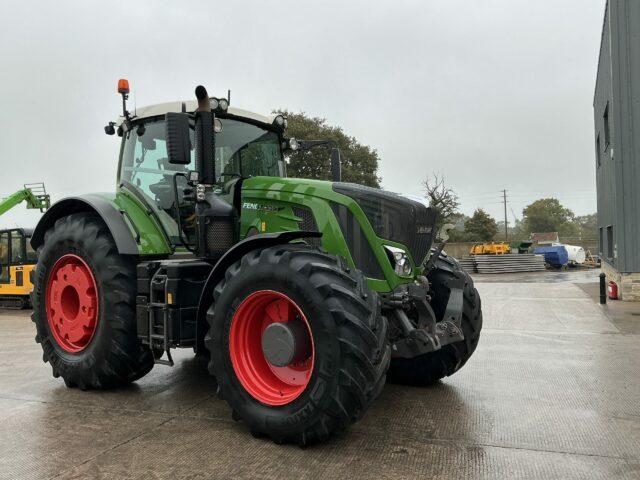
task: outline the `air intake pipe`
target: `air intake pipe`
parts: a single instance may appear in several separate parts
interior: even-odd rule
[[[220,258],[223,254],[233,246],[237,238],[237,213],[234,207],[214,193],[213,188],[215,181],[215,138],[213,126],[214,116],[211,110],[210,100],[206,88],[199,85],[195,90],[198,106],[195,117],[195,136],[196,168],[200,176],[197,192],[196,214],[198,225],[198,252],[203,256],[214,259]]]

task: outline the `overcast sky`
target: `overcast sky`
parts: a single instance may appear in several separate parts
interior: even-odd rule
[[[115,90],[118,77],[129,78],[137,106],[192,97],[195,85],[204,83],[212,95],[222,96],[231,88],[233,106],[264,113],[280,107],[321,116],[377,150],[381,158],[380,173],[384,189],[415,194],[423,194],[422,179],[438,171],[461,198],[463,211],[469,214],[479,205],[501,219],[500,190],[508,189],[509,208],[520,218],[523,206],[542,196],[556,196],[579,215],[596,211],[592,103],[604,5],[604,0],[328,1],[205,1],[199,2],[126,1],[0,1],[0,163],[0,196],[8,195],[26,182],[44,181],[54,200],[83,192],[114,191],[119,139],[105,135],[102,127],[120,113],[120,100]],[[34,226],[39,216],[20,207],[0,218],[0,226]]]

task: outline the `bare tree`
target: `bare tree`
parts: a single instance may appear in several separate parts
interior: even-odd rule
[[[444,176],[434,173],[423,182],[423,186],[425,190],[425,196],[429,201],[431,206],[440,212],[440,224],[446,221],[452,216],[457,213],[460,204],[456,193],[450,188],[446,186]]]

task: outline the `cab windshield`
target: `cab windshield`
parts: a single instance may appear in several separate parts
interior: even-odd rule
[[[216,135],[215,163],[216,183],[223,183],[234,177],[267,176],[282,177],[284,169],[278,134],[255,125],[232,119],[221,119],[223,130]],[[169,165],[166,144],[164,119],[146,122],[143,130],[136,127],[126,133],[122,155],[120,179],[142,188],[145,193],[150,194],[149,186],[164,180],[178,171],[183,172],[195,169],[194,150],[191,151],[191,163],[187,165]],[[194,144],[193,131],[191,131],[192,146]]]
[[[222,119],[223,131],[216,136],[215,166],[216,177],[219,182],[227,181],[230,177],[237,176],[247,177],[252,176],[271,176],[278,177],[282,176],[282,158],[278,136],[275,132],[266,130],[254,125],[231,119]]]

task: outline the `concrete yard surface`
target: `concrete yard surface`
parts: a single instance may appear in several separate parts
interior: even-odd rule
[[[460,372],[429,388],[388,385],[364,418],[343,435],[313,447],[281,446],[251,436],[242,423],[232,421],[228,406],[215,395],[215,383],[199,360],[194,359],[191,351],[175,352],[176,367],[156,366],[149,375],[127,388],[110,391],[83,391],[66,388],[62,380],[52,378],[50,365],[42,363],[40,346],[34,342],[35,330],[27,312],[0,312],[0,479],[183,478],[321,479],[326,478],[408,479],[419,478],[457,479],[476,478],[499,479],[547,478],[552,479],[640,479],[640,319],[640,304],[599,306],[594,298],[596,273],[556,277],[550,275],[493,277],[475,279],[483,300],[484,326],[477,352]]]

